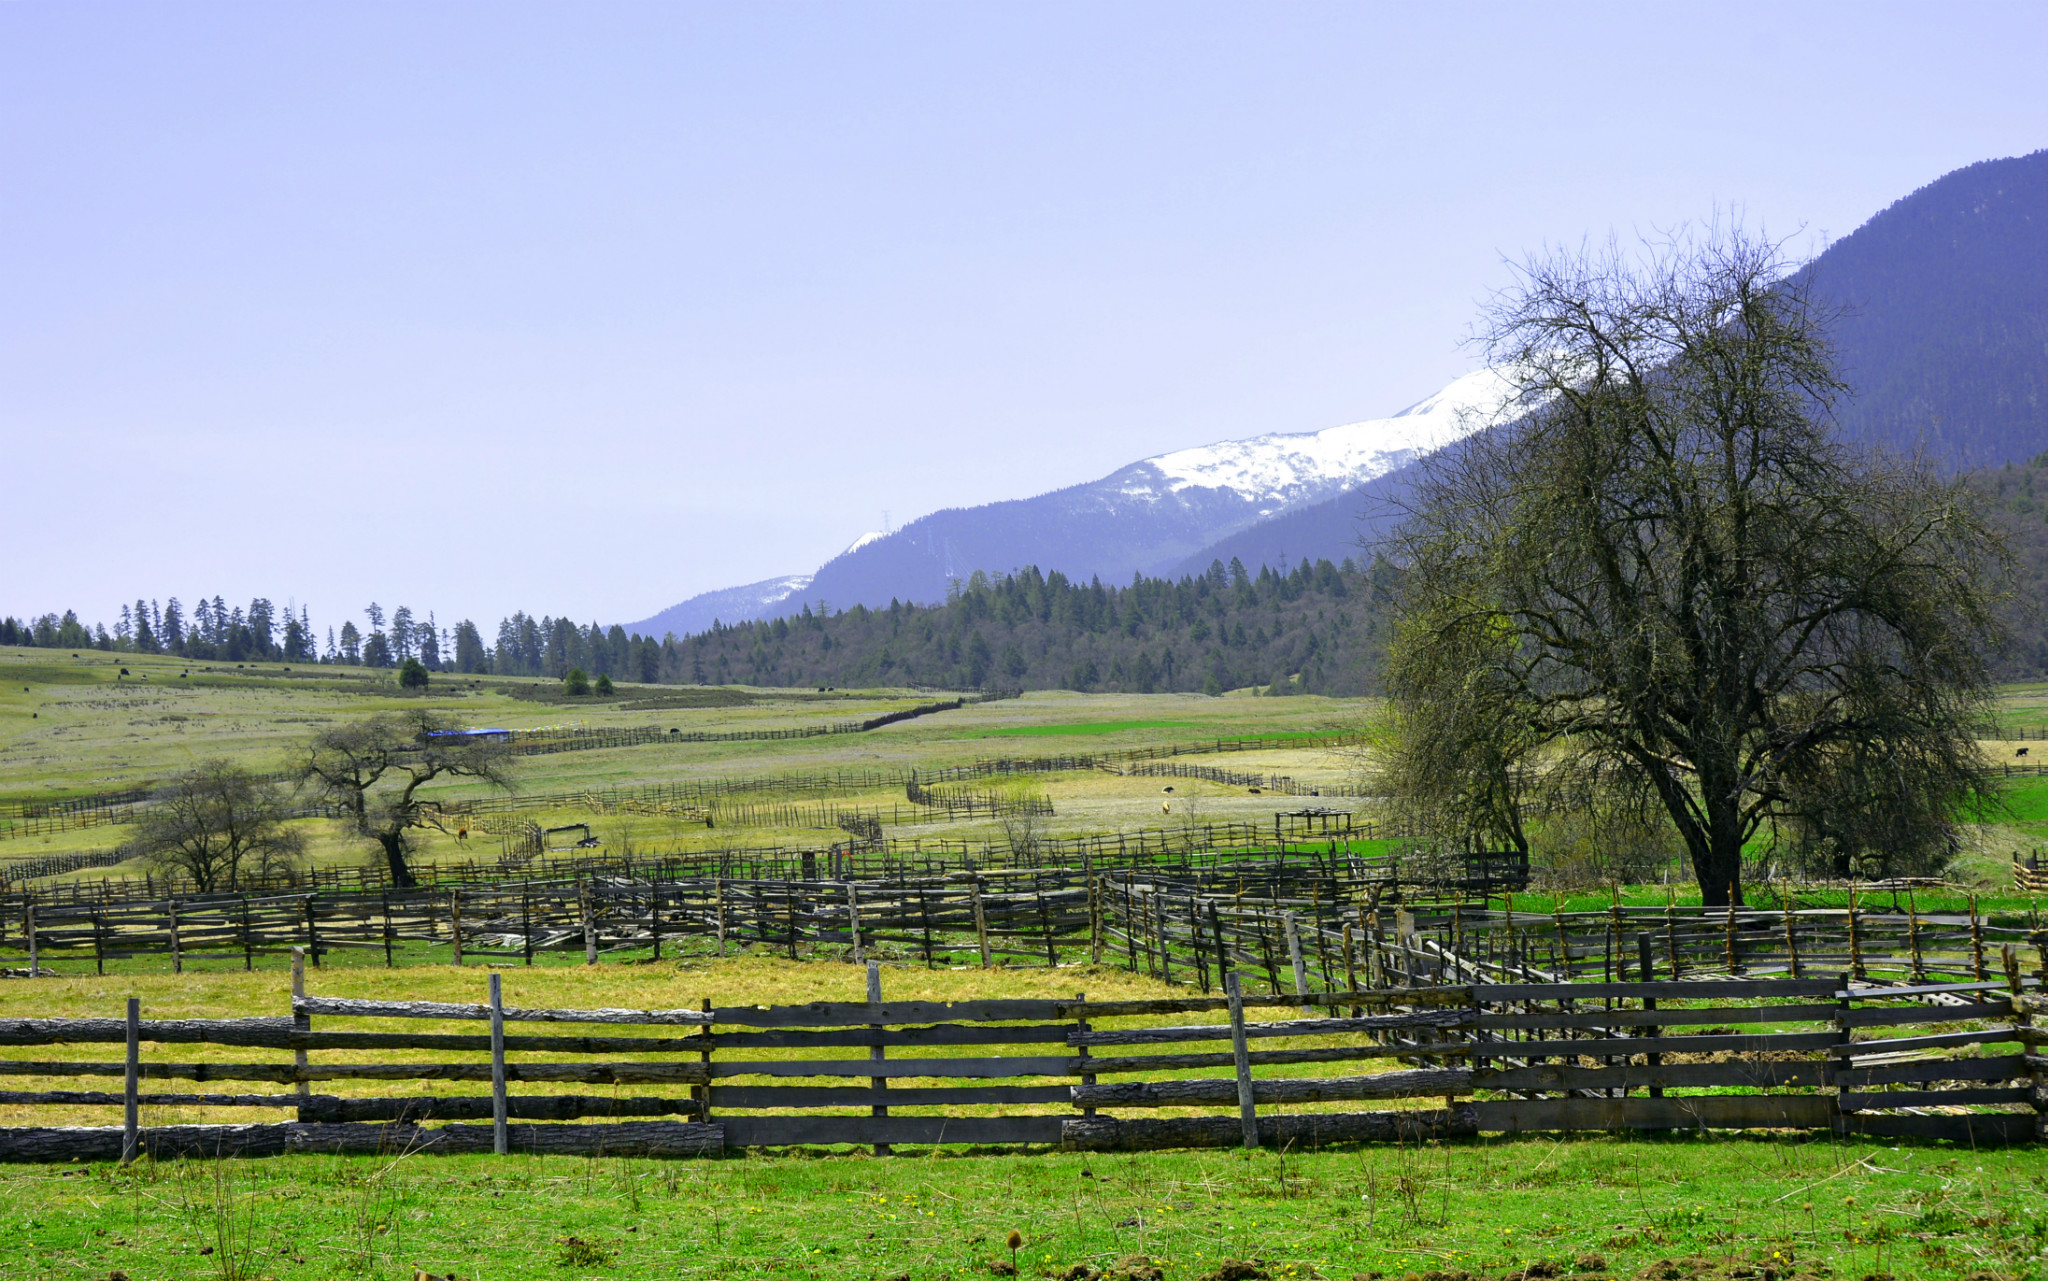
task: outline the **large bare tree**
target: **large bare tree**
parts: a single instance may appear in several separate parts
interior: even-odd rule
[[[1510,420],[1434,458],[1389,549],[1405,569],[1400,620],[1388,664],[1393,713],[1383,755],[1387,787],[1437,815],[1440,834],[1470,846],[1526,845],[1524,817],[1539,810],[1614,802],[1663,812],[1680,833],[1707,904],[1739,901],[1743,847],[1762,831],[1844,864],[1939,862],[1954,845],[1958,810],[1979,794],[1983,766],[1973,738],[1988,713],[2004,550],[1968,493],[1921,463],[1850,448],[1831,431],[1831,408],[1846,391],[1833,366],[1822,316],[1771,244],[1735,231],[1686,236],[1641,250],[1561,253],[1530,262],[1488,315],[1487,354],[1518,386]]]
[[[407,832],[435,825],[432,805],[418,793],[427,782],[444,777],[474,778],[506,791],[512,789],[511,755],[497,738],[465,734],[456,723],[433,712],[421,710],[381,716],[337,726],[316,736],[301,753],[294,772],[303,784],[311,785],[345,811],[356,832],[378,841],[395,884],[406,887],[417,883],[406,858]]]
[[[292,869],[303,859],[304,843],[301,833],[286,825],[290,813],[276,789],[226,760],[209,760],[182,775],[141,814],[127,848],[160,869],[189,877],[201,892],[237,888],[245,873],[261,877]]]

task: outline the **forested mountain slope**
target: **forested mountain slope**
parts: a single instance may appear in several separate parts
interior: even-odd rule
[[[942,606],[893,605],[722,627],[675,644],[675,658],[686,679],[788,686],[918,684],[954,687],[1061,688],[1136,692],[1221,691],[1247,686],[1271,686],[1274,693],[1375,693],[1389,607],[1384,582],[1327,560],[1298,566],[1287,575],[1213,564],[1207,572],[1173,581],[1141,578],[1119,589],[1026,569],[1014,575],[974,574]]]

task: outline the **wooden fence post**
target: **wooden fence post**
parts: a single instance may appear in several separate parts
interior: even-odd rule
[[[867,997],[869,1005],[878,1007],[882,1002],[882,987],[879,962],[866,962],[867,978]],[[877,1034],[877,1041],[870,1046],[869,1057],[871,1062],[879,1064],[886,1059],[886,1049],[880,1042],[880,1034],[885,1030],[883,1023],[870,1024],[871,1030]],[[886,1091],[888,1087],[887,1078],[878,1076],[870,1078],[872,1088],[878,1093]],[[874,1152],[877,1157],[890,1155],[891,1147],[888,1143],[876,1142]],[[888,1117],[887,1105],[874,1104],[870,1113],[875,1117]]]
[[[1973,892],[1969,897],[1970,928],[1975,977],[1976,981],[1983,982],[1989,981],[1989,974],[1986,963],[1981,925],[1976,896]]]
[[[584,948],[587,967],[598,964],[598,950],[595,932],[594,915],[590,900],[588,882],[580,875],[577,880],[579,901],[579,916],[584,939]]]
[[[507,1122],[508,1106],[506,1083],[505,1038],[500,974],[494,971],[489,975],[488,986],[493,1122],[493,1153],[502,1156],[509,1153],[509,1139]]]
[[[714,892],[716,903],[716,955],[724,957],[727,932],[727,915],[725,885],[725,878],[714,878]]]
[[[1299,934],[1297,914],[1291,911],[1283,913],[1283,923],[1296,995],[1307,995],[1308,983],[1302,947]]]
[[[658,962],[661,958],[661,881],[650,875],[650,929],[652,945],[652,959]]]
[[[140,1042],[139,1017],[139,998],[130,997],[126,1004],[126,1051],[124,1081],[124,1123],[121,1165],[131,1164],[136,1158],[139,1145],[139,1046]]]
[[[464,966],[462,930],[462,920],[460,908],[460,889],[451,891],[450,919],[453,959],[453,964],[458,967]]]
[[[39,932],[37,927],[34,903],[32,899],[25,910],[25,927],[28,944],[30,978],[40,977],[39,951]]]
[[[991,968],[992,961],[986,921],[985,909],[980,886],[980,877],[977,872],[970,881],[970,895],[981,965],[984,970]]]
[[[1090,1056],[1090,1048],[1084,1039],[1091,1029],[1091,1024],[1084,1014],[1077,1014],[1076,1031],[1082,1035],[1083,1043],[1077,1047],[1077,1058],[1081,1061],[1083,1069],[1081,1079],[1083,1086],[1094,1086],[1097,1082],[1097,1076],[1086,1071],[1086,1063]],[[1085,1106],[1082,1110],[1083,1117],[1091,1119],[1098,1115],[1094,1106]],[[1085,991],[1076,991],[1076,1002],[1086,1002]]]
[[[177,901],[171,898],[168,902],[169,935],[173,974],[182,973],[182,953]]]
[[[860,924],[856,889],[854,881],[847,881],[846,886],[846,894],[849,917],[849,926],[852,942],[853,961],[857,964],[865,963],[865,956],[860,934]]]
[[[1646,983],[1654,982],[1654,962],[1652,942],[1648,931],[1637,933],[1638,967],[1640,981]],[[1646,1065],[1654,1069],[1662,1064],[1661,1053],[1650,1053],[1645,1056]],[[1651,1025],[1644,1028],[1641,1035],[1647,1038],[1661,1037],[1661,1026]],[[1643,1000],[1643,1007],[1646,1011],[1657,1009],[1657,997],[1647,995]],[[1650,1097],[1662,1097],[1664,1092],[1661,1084],[1652,1084],[1649,1089]]]
[[[317,934],[315,894],[309,894],[305,900],[305,914],[309,952],[315,969],[321,967],[321,951]]]
[[[305,983],[305,953],[303,948],[293,947],[291,955],[291,992],[294,1007],[292,1016],[294,1031],[301,1033],[310,1031],[310,1016],[299,1013],[296,1006],[306,996]],[[310,1083],[304,1079],[304,1072],[308,1065],[308,1054],[302,1046],[294,1050],[294,1064],[300,1075],[295,1091],[303,1098],[310,1094]],[[303,1121],[307,1119],[302,1108],[297,1119]]]
[[[1241,984],[1239,973],[1234,969],[1225,977],[1237,1088],[1244,1148],[1257,1149],[1260,1145],[1250,1069]]]
[[[699,1028],[698,1039],[703,1047],[699,1055],[705,1070],[706,1085],[692,1087],[692,1096],[700,1100],[698,1121],[709,1124],[711,1118],[709,1074],[715,1044],[712,1025],[708,1021]],[[710,997],[705,997],[701,999],[701,1010],[709,1016],[713,1008]]]
[[[1851,1000],[1853,972],[1840,973],[1836,1019],[1838,1044],[1846,1045],[1853,1040],[1853,1027],[1851,1021]],[[1832,1087],[1835,1104],[1833,1127],[1838,1133],[1845,1129],[1840,1103],[1841,1087],[1839,1075],[1848,1061],[1845,1057],[1829,1055],[1822,1070],[1824,1087]]]
[[[1219,912],[1213,898],[1208,905],[1207,912],[1212,940],[1218,969],[1218,980],[1221,984],[1231,969],[1227,940],[1221,926]]]

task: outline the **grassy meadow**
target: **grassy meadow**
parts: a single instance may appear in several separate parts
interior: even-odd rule
[[[712,1160],[306,1156],[238,1161],[0,1167],[2,1275],[46,1281],[84,1277],[405,1281],[415,1269],[480,1281],[638,1277],[947,1278],[1001,1275],[1009,1231],[1023,1238],[1013,1262],[1022,1276],[1085,1277],[1087,1268],[1157,1267],[1166,1281],[1247,1281],[1236,1259],[1272,1278],[1612,1277],[1659,1281],[1699,1278],[2035,1278],[2048,1276],[2048,1151],[1780,1135],[1710,1135],[1527,1137],[1292,1152],[1195,1151],[1131,1154],[907,1148],[885,1159],[862,1149],[738,1153]],[[750,958],[502,971],[508,1003],[661,1006],[859,999],[865,981],[855,965]],[[286,1009],[287,976],[274,972],[75,977],[0,985],[0,1017],[104,1014],[135,994],[152,1017],[276,1014]],[[885,976],[891,999],[1160,995],[1159,984],[1117,970],[939,971],[892,967]],[[311,975],[315,994],[476,1001],[484,983],[479,970],[440,966],[385,973],[332,969]],[[279,1059],[283,1053],[180,1044],[145,1052],[182,1061]],[[151,1107],[144,1125],[250,1117],[248,1112]],[[114,1108],[42,1109],[34,1123],[117,1124]],[[31,1109],[0,1106],[0,1124],[31,1124]],[[361,1052],[315,1051],[312,1059],[359,1060]],[[425,1023],[420,1031],[475,1031],[475,1025]],[[372,1027],[367,1021],[320,1019],[321,1028]],[[481,1092],[479,1084],[441,1082],[432,1090]],[[334,1083],[337,1092],[378,1092],[376,1084]],[[10,1059],[49,1053],[25,1047],[0,1052]]]
[[[903,1156],[756,1154],[704,1161],[457,1157],[320,1158],[0,1169],[5,1275],[27,1281],[99,1278],[311,1281],[413,1277],[415,1268],[468,1281],[749,1277],[934,1281],[1008,1274],[1085,1278],[1094,1269],[1157,1267],[1167,1281],[1341,1278],[1560,1277],[1801,1279],[2036,1278],[2048,1271],[2048,1157],[2038,1148],[1982,1152],[1797,1137],[1519,1139],[1303,1153],[1200,1151],[1133,1155],[940,1152]]]
[[[1526,1138],[1309,1152],[1180,1152],[1127,1155],[922,1149],[742,1154],[706,1161],[408,1156],[0,1168],[0,1277],[318,1281],[453,1274],[467,1280],[634,1277],[945,1278],[1018,1274],[1144,1280],[1156,1266],[1167,1281],[1335,1278],[1753,1278],[2048,1278],[2048,1153],[1774,1135]],[[318,729],[373,712],[428,706],[471,726],[655,726],[693,732],[786,728],[859,719],[948,696],[911,689],[845,691],[620,687],[612,697],[567,699],[551,681],[438,676],[423,694],[400,691],[389,673],[0,648],[0,803],[53,800],[148,785],[216,755],[271,773]],[[531,797],[676,781],[913,767],[1256,736],[1274,741],[1195,763],[1337,786],[1357,778],[1358,750],[1288,742],[1364,728],[1371,701],[1228,696],[1032,694],[850,735],[767,742],[666,744],[520,758],[518,791]],[[672,948],[664,959],[622,954],[593,969],[560,952],[500,970],[510,1004],[663,1007],[860,999],[864,975],[833,957],[713,956]],[[179,976],[142,963],[36,982],[0,982],[0,1018],[116,1015],[129,995],[154,1019],[285,1013],[288,976],[208,961]],[[1041,791],[1054,805],[1048,835],[1242,820],[1269,827],[1273,813],[1325,802],[1211,783],[1090,771],[1035,775],[1007,785]],[[1952,890],[1921,893],[1922,912],[1979,906],[2003,920],[2036,919],[2037,904],[2010,892],[2010,854],[2048,845],[2048,779],[2015,777],[1972,836]],[[1115,968],[931,969],[897,956],[884,972],[889,999],[1159,996],[1161,984]],[[521,812],[544,825],[586,821],[612,851],[822,844],[841,831],[703,824],[671,814],[616,813],[572,799]],[[365,952],[311,973],[316,995],[479,1001],[485,974],[422,954],[394,973]],[[2016,735],[2048,729],[2048,687],[2011,690],[2001,720],[2016,737],[1984,745],[1994,760],[2026,762],[2048,746]],[[121,826],[11,835],[0,816],[0,863],[116,846]],[[0,1125],[118,1123],[117,1108],[0,1105]],[[305,820],[316,862],[366,862],[372,851],[335,822]],[[756,794],[749,800],[904,805],[901,787]],[[497,839],[422,832],[416,858],[495,859]],[[181,1062],[283,1061],[283,1053],[185,1044],[144,1051]],[[997,823],[892,826],[891,836],[1000,841]],[[249,1110],[146,1108],[144,1125],[252,1119]],[[1517,895],[1518,909],[1601,907],[1613,891]],[[1619,889],[1630,903],[1697,902],[1697,892],[1677,881]],[[76,1081],[17,1076],[9,1089],[76,1088]],[[372,1081],[323,1084],[332,1093],[389,1093]],[[3,1059],[51,1058],[44,1047],[3,1047]],[[140,871],[127,865],[71,874],[83,879]],[[431,1089],[477,1094],[479,1083],[434,1082]],[[358,1061],[360,1052],[314,1051],[312,1060]],[[116,1058],[116,1047],[83,1047],[77,1058]]]

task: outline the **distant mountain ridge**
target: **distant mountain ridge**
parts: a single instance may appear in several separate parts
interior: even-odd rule
[[[1133,463],[1101,479],[1029,498],[932,513],[890,533],[869,533],[810,576],[791,576],[695,597],[626,629],[639,634],[689,633],[709,626],[712,616],[728,623],[796,614],[807,608],[885,607],[891,600],[929,604],[945,599],[950,586],[979,570],[996,575],[1034,565],[1055,567],[1072,579],[1125,583],[1137,575],[1166,574],[1215,541],[1287,512],[1316,504],[1407,465],[1490,421],[1507,389],[1492,371],[1477,371],[1388,417],[1311,432],[1274,433],[1174,451]]]
[[[1396,415],[1316,432],[1272,433],[1157,455],[1090,482],[1029,498],[935,512],[887,535],[869,535],[815,572],[695,597],[635,627],[699,631],[714,615],[727,622],[794,614],[810,608],[939,601],[977,569],[998,574],[1030,565],[1080,581],[1128,582],[1135,575],[1199,574],[1216,561],[1275,567],[1359,555],[1361,541],[1396,518],[1416,461],[1486,422],[1506,389],[1497,374],[1480,370]],[[1958,470],[2024,460],[2048,449],[2048,150],[1957,169],[1894,203],[1801,269],[1820,301],[1843,311],[1833,333],[1842,370],[1858,394],[1840,408],[1840,426],[1849,437],[1908,450],[1921,447]]]
[[[659,638],[670,633],[683,636],[708,630],[715,622],[733,623],[763,617],[772,617],[783,602],[809,585],[813,575],[804,574],[773,578],[742,586],[701,593],[645,619],[624,625],[629,634]]]
[[[1838,408],[1838,425],[1847,438],[1910,452],[1922,448],[1946,466],[1958,470],[2021,462],[2048,449],[2048,149],[2020,157],[1982,162],[1950,173],[1901,199],[1826,250],[1800,271],[1821,304],[1841,310],[1832,334],[1841,371],[1855,395]],[[1216,558],[1277,566],[1290,559],[1358,555],[1362,542],[1399,517],[1399,500],[1410,476],[1395,471],[1354,493],[1295,509],[1231,535],[1185,559],[1175,573],[1199,572]]]

